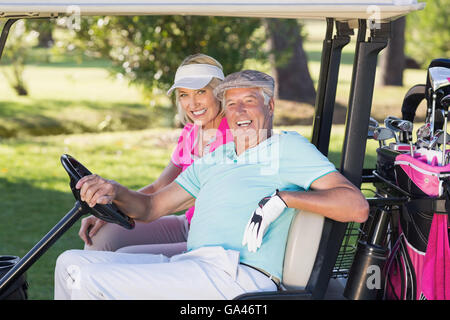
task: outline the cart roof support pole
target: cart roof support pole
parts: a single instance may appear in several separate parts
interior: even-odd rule
[[[319,79],[318,93],[312,138],[312,142],[324,155],[328,154],[329,145],[335,101],[342,48],[350,42],[350,35],[353,35],[353,31],[347,23],[336,22],[336,35],[332,40],[330,32],[330,20],[327,20],[328,24],[327,34],[323,44],[321,72]],[[322,299],[326,291],[345,230],[340,228],[335,221],[326,218],[315,262],[306,290],[312,293],[313,299]]]
[[[327,25],[325,37],[323,41],[321,59],[316,99],[315,106],[314,120],[313,125],[311,142],[320,150],[319,146],[320,142],[320,135],[323,124],[322,120],[323,116],[324,108],[324,104],[327,86],[328,74],[330,68],[330,64],[332,48],[332,42],[334,19],[328,17],[326,20]]]
[[[367,132],[371,110],[377,63],[377,58],[380,51],[387,46],[388,40],[390,33],[390,22],[388,23],[379,23],[376,28],[372,29],[368,41],[361,42],[357,43],[357,55],[354,62],[351,89],[347,114],[345,133],[345,137],[342,150],[340,170],[343,175],[359,188],[362,182],[362,175],[367,138]]]
[[[346,132],[340,169],[343,174],[359,188],[361,184],[362,172],[366,143],[367,131],[370,114],[378,53],[387,45],[388,32],[386,32],[386,26],[382,25],[383,29],[376,33],[372,30],[372,37],[365,42],[366,28],[366,20],[360,20],[358,26],[358,33],[356,45],[346,125]],[[314,267],[306,289],[312,293],[314,299],[322,299],[327,287],[344,237],[347,224],[327,219],[326,220]],[[322,150],[328,151],[330,129],[325,128],[323,118],[322,120],[323,126],[318,140]],[[328,132],[328,138],[322,138]],[[333,97],[329,92],[329,98]],[[345,37],[349,34],[347,30]],[[337,73],[333,76],[337,78]],[[329,118],[327,122],[333,120]]]
[[[350,36],[353,35],[353,29],[350,29],[347,23],[336,21],[336,34],[332,40],[331,37],[333,19],[327,19],[327,34],[323,44],[321,67],[319,79],[318,90],[312,137],[311,141],[326,157],[328,154],[329,144],[335,104],[335,100],[337,87],[339,70],[342,50],[350,41]]]
[[[20,18],[13,18],[7,20],[4,25],[0,36],[0,61],[1,59],[2,55],[6,42],[11,26]]]
[[[357,49],[358,53],[357,57],[355,57],[351,89],[347,114],[345,138],[342,150],[340,172],[357,187],[361,187],[363,171],[369,121],[371,110],[377,63],[377,58],[380,51],[387,46],[388,40],[390,36],[391,23],[385,23],[377,24],[375,28],[371,29],[371,34],[368,41],[360,42]],[[344,237],[347,224],[341,223],[342,232]],[[339,243],[343,243],[341,238]]]

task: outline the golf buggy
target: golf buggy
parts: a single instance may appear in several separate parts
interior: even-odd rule
[[[448,104],[439,90],[445,93],[446,86],[438,87],[438,76],[427,79],[427,85],[409,90],[402,108],[403,119],[390,118],[386,123],[390,131],[381,128],[376,121],[371,121],[370,117],[378,53],[387,46],[391,33],[392,21],[413,11],[422,9],[425,5],[414,0],[356,1],[345,2],[337,1],[243,1],[239,2],[211,0],[207,2],[173,1],[160,2],[143,0],[130,3],[118,0],[80,1],[56,0],[51,2],[35,0],[16,3],[0,4],[0,17],[5,21],[0,38],[0,57],[10,29],[16,20],[32,18],[44,20],[66,15],[75,11],[81,15],[207,15],[248,17],[321,19],[326,21],[326,30],[323,45],[311,142],[326,156],[328,152],[342,50],[351,41],[351,36],[357,35],[343,146],[339,171],[358,188],[363,183],[372,183],[377,187],[376,197],[367,199],[371,207],[369,220],[362,225],[342,223],[308,212],[299,211],[291,224],[285,256],[283,275],[283,291],[245,294],[236,299],[318,299],[344,297],[349,299],[416,298],[410,283],[403,278],[408,262],[407,251],[399,249],[407,242],[408,234],[415,235],[413,228],[404,227],[402,212],[419,196],[397,181],[402,173],[402,164],[397,162],[397,156],[408,155],[413,159],[419,154],[419,144],[412,144],[412,123],[415,112],[414,105],[426,97],[430,104],[427,123],[432,124],[431,135],[421,135],[427,150],[433,151],[436,145],[445,146],[448,139],[444,131],[434,142],[434,131],[442,130],[440,114],[447,118]],[[70,187],[76,199],[75,206],[21,259],[15,256],[0,256],[0,299],[21,299],[27,296],[25,273],[48,248],[83,215],[92,214],[107,221],[116,223],[131,229],[134,222],[112,205],[100,205],[90,208],[80,200],[78,192],[74,187],[75,182],[90,171],[70,155],[61,155],[61,161],[70,178]],[[381,142],[377,152],[377,169],[363,169],[367,135]],[[427,195],[426,207],[434,213],[447,213],[443,190],[435,196]],[[384,145],[389,132],[398,138],[394,144]],[[330,289],[337,278],[342,285],[335,290],[336,295],[330,296]],[[406,187],[411,186],[411,177],[405,174]],[[409,268],[406,278],[411,281],[413,269]],[[386,283],[393,284],[386,291]],[[413,208],[410,213],[419,212]],[[376,280],[372,286],[372,276]]]

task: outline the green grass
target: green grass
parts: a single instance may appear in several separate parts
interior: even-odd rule
[[[126,130],[165,126],[170,125],[171,108],[167,98],[162,97],[157,103],[150,101],[145,101],[138,87],[130,86],[126,80],[112,77],[108,70],[103,67],[104,63],[100,60],[94,68],[94,62],[87,62],[88,66],[79,67],[75,63],[71,65],[67,63],[63,66],[39,65],[31,65],[26,67],[24,76],[29,90],[29,96],[17,96],[5,79],[4,72],[9,72],[9,66],[0,67],[0,113],[0,137],[15,137],[19,136],[111,131]]]

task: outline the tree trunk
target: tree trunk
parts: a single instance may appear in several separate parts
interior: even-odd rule
[[[316,93],[308,68],[306,52],[303,49],[303,40],[301,34],[301,26],[296,20],[286,19],[264,19],[264,24],[269,38],[268,42],[270,50],[270,61],[272,66],[272,70],[276,83],[276,98],[300,102],[305,102],[314,105],[315,101]]]
[[[38,47],[46,48],[50,48],[53,44],[54,41],[52,31],[53,31],[52,28],[41,28],[41,30],[39,30],[38,45]]]
[[[384,86],[403,86],[403,72],[405,68],[405,56],[404,52],[405,40],[405,26],[406,22],[405,17],[403,17],[393,22],[392,27],[393,28],[392,37],[380,58],[380,84]]]

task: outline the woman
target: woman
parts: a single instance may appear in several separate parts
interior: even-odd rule
[[[182,131],[170,162],[155,182],[138,191],[148,194],[156,192],[169,184],[196,159],[214,150],[221,145],[232,141],[228,126],[221,103],[214,97],[213,90],[224,78],[221,64],[212,57],[202,54],[195,54],[186,58],[177,70],[174,83],[167,94],[175,92],[179,118],[185,125]],[[137,222],[134,230],[128,230],[115,224],[105,222],[93,216],[82,219],[79,235],[85,243],[85,249],[90,250],[115,251],[119,252],[164,254],[168,257],[186,251],[186,244],[190,221],[194,213],[194,206],[183,215],[172,215],[163,217],[151,223],[146,224]]]

